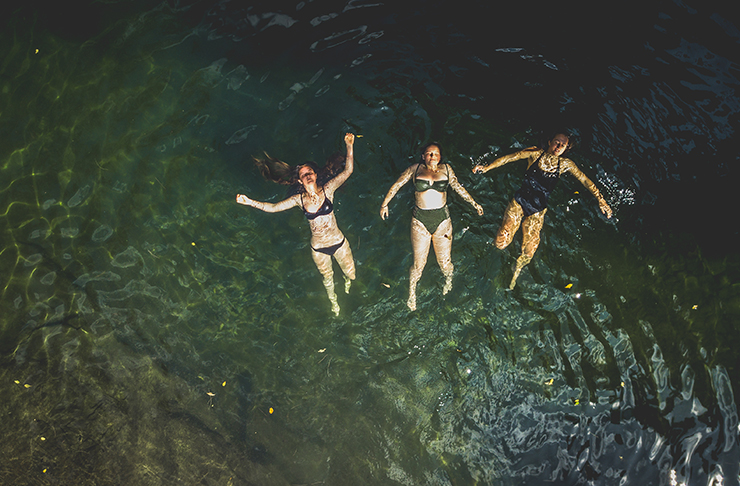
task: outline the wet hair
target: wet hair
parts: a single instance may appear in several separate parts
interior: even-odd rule
[[[440,154],[440,162],[442,162],[443,158],[443,149],[441,144],[437,142],[431,142],[426,144],[422,147],[420,158],[423,163],[424,159],[424,155],[427,151],[428,148],[432,146],[436,146],[439,150]]]
[[[265,158],[261,158],[253,157],[255,164],[265,179],[284,185],[290,186],[288,190],[289,196],[306,191],[305,190],[299,180],[299,173],[301,168],[308,165],[317,175],[317,185],[322,186],[332,179],[344,169],[346,160],[346,156],[338,152],[331,155],[327,160],[324,166],[320,168],[314,161],[308,161],[296,166],[292,166],[278,159],[272,157],[265,152]]]
[[[556,131],[552,133],[552,135],[542,142],[541,147],[542,149],[547,150],[549,147],[549,143],[558,135],[563,135],[567,137],[568,143],[566,148],[563,153],[563,155],[569,151],[575,146],[575,142],[574,138],[572,134],[566,130],[562,130],[560,131]]]

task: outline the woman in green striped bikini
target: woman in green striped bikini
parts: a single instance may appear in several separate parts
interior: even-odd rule
[[[454,266],[451,261],[452,225],[447,206],[447,187],[449,186],[467,202],[473,206],[479,215],[483,215],[483,209],[461,185],[449,164],[441,163],[442,158],[439,144],[433,143],[424,147],[422,151],[422,162],[411,165],[390,188],[382,204],[380,212],[381,218],[385,220],[389,214],[388,205],[400,188],[410,181],[414,183],[415,195],[415,205],[411,222],[411,237],[414,259],[410,270],[408,307],[412,310],[416,310],[416,287],[425,266],[431,245],[433,246],[438,263],[446,279],[443,289],[443,295],[451,291]]]

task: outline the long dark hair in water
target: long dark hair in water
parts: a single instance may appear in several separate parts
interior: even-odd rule
[[[254,162],[263,176],[267,179],[277,183],[290,186],[288,193],[289,196],[304,191],[303,187],[298,180],[298,173],[300,169],[305,166],[311,167],[317,175],[317,185],[322,186],[333,178],[344,169],[346,156],[340,152],[336,152],[329,156],[324,166],[320,168],[315,162],[309,161],[296,166],[292,166],[282,161],[271,156],[265,152],[263,158],[253,157]]]

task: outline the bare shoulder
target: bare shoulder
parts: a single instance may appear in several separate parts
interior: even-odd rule
[[[419,163],[415,163],[413,164],[412,164],[402,173],[401,178],[404,178],[409,177],[417,171],[421,164]]]
[[[543,151],[541,148],[534,146],[522,149],[514,153],[509,156],[512,160],[516,160],[526,158],[534,159],[539,153]]]
[[[302,191],[300,191],[286,199],[286,201],[291,201],[294,205],[299,206],[301,205],[302,195]]]

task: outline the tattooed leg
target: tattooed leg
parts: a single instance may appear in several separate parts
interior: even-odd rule
[[[333,271],[331,257],[325,254],[312,250],[312,256],[315,263],[323,277],[323,283],[332,306],[332,312],[338,316],[340,311],[340,308],[337,301],[337,297],[334,290]]]
[[[355,265],[351,249],[348,240],[345,240],[345,244],[337,250],[334,256],[344,274],[345,286],[345,293],[349,293],[352,281],[355,279]]]
[[[409,296],[407,304],[410,310],[416,310],[416,288],[426,264],[430,247],[432,236],[422,223],[415,218],[411,218],[411,237],[414,261],[410,269],[409,282]]]
[[[511,282],[509,288],[512,289],[516,286],[516,281],[522,269],[530,262],[534,255],[540,242],[540,234],[544,221],[544,216],[547,210],[544,210],[525,218],[522,225],[523,232],[522,253],[517,259],[514,274]]]
[[[510,244],[521,223],[523,216],[523,211],[519,203],[512,199],[505,211],[502,223],[498,231],[495,242],[496,247],[503,250]]]
[[[445,283],[443,289],[443,295],[446,295],[452,288],[452,283],[454,267],[451,261],[452,229],[452,222],[449,218],[442,222],[439,226],[432,237],[432,241],[437,261],[442,272],[445,277]]]

